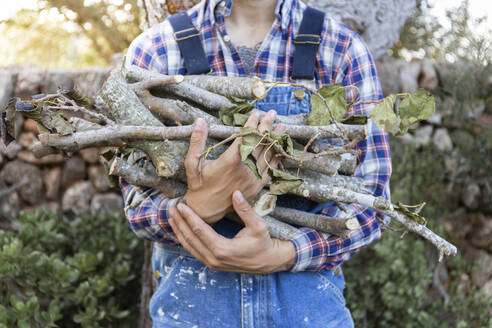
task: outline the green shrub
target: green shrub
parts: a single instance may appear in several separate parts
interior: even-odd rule
[[[347,305],[351,309],[356,328],[384,328],[388,327],[409,328],[416,328],[427,327],[431,328],[472,327],[492,327],[492,320],[488,311],[492,305],[491,300],[482,296],[476,288],[470,287],[470,281],[461,277],[467,277],[464,272],[470,272],[470,267],[464,264],[463,260],[459,257],[449,260],[454,268],[450,272],[450,285],[446,288],[450,298],[450,302],[445,302],[433,287],[433,274],[436,264],[435,259],[431,260],[424,256],[429,247],[426,242],[409,235],[402,240],[398,233],[388,231],[383,235],[383,239],[353,258],[345,267],[344,271],[347,283],[346,293]]]
[[[50,215],[40,212],[22,213],[18,219],[22,229],[18,232],[0,230],[0,327],[106,327],[134,327],[137,314],[139,294],[139,275],[142,263],[143,246],[128,227],[124,218],[113,215],[93,216],[71,219],[65,218],[59,221],[56,215]]]
[[[433,276],[437,263],[437,253],[432,245],[410,233],[404,239],[400,238],[401,233],[386,230],[381,241],[375,243],[348,262],[344,270],[347,283],[346,293],[347,303],[352,312],[357,328],[369,328],[402,327],[406,328],[429,327],[449,328],[454,327],[492,327],[492,320],[489,313],[492,303],[470,284],[469,275],[472,269],[460,256],[445,259],[449,274],[449,281],[442,281],[450,297],[450,302],[445,302],[433,285]],[[448,201],[444,193],[444,183],[453,179],[452,173],[447,171],[444,164],[444,154],[439,152],[432,144],[418,149],[413,146],[406,146],[393,139],[391,143],[393,152],[392,157],[394,166],[391,181],[393,202],[400,201],[407,204],[413,204],[426,201],[428,205],[423,208],[423,215],[429,219],[428,226],[440,235],[444,235],[444,230],[438,221],[448,212]],[[452,236],[445,236],[451,241]]]

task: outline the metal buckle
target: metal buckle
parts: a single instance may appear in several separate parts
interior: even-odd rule
[[[298,34],[294,39],[293,43],[296,44],[311,44],[316,45],[320,44],[321,39],[320,35],[310,34]],[[316,39],[318,41],[297,41],[298,36],[299,37],[311,37]]]
[[[296,79],[292,78],[291,74],[289,77],[289,80],[292,82],[297,82],[297,80],[304,80],[310,82],[316,82],[316,77],[312,77],[314,78],[310,80],[308,79],[301,79],[303,78]]]
[[[200,36],[200,34],[198,30],[196,30],[197,29],[193,27],[191,28],[186,29],[179,31],[178,31],[173,34],[174,38],[176,41],[177,42],[191,38],[198,36]],[[178,34],[184,33],[195,30],[197,33],[196,33],[189,35],[184,36],[180,38],[179,36],[178,38]]]

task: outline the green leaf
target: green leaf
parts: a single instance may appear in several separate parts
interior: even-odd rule
[[[401,121],[400,126],[400,130],[399,134],[402,135],[406,133],[411,125],[421,120],[424,120],[428,118],[434,113],[435,109],[435,101],[433,96],[427,93],[424,89],[420,88],[414,93],[403,99],[400,105],[398,110]]]
[[[242,139],[242,143],[240,146],[241,161],[245,161],[248,156],[253,152],[258,145],[261,139],[261,137],[255,134],[248,134],[250,135],[243,136]],[[256,129],[249,127],[245,127],[240,131],[243,133],[251,132],[256,131]]]
[[[7,310],[4,306],[0,304],[0,324],[4,324],[6,325],[8,321],[8,317]]]
[[[346,115],[347,109],[345,87],[340,84],[335,84],[333,85],[325,86],[319,89],[318,92],[327,102],[335,120],[341,120]],[[311,97],[311,111],[307,121],[308,125],[316,126],[327,125],[333,123],[328,109],[323,100],[317,95],[313,94]]]
[[[50,133],[50,131],[44,127],[41,123],[37,122],[37,127],[40,135],[41,134],[46,134]]]
[[[219,114],[220,119],[225,125],[232,126],[243,126],[249,116],[248,113],[254,108],[248,101],[238,102],[236,107],[224,108],[220,109]]]
[[[271,131],[270,133],[270,137],[278,142],[284,150],[284,151],[290,155],[293,155],[293,151],[294,151],[293,147],[293,143],[291,137],[287,134],[282,134]]]
[[[249,115],[245,114],[238,113],[234,113],[233,116],[233,125],[236,126],[244,126],[249,117]]]
[[[25,307],[25,305],[23,301],[18,297],[14,295],[11,295],[10,298],[10,302],[13,307],[17,310],[19,311],[23,311]]]
[[[408,209],[409,206],[405,205],[400,202],[397,202],[395,209],[396,211],[406,215],[418,223],[422,225],[426,225],[427,221],[426,219],[418,214],[413,212],[409,210]]]
[[[394,111],[394,107],[396,102],[396,95],[390,95],[377,104],[375,108],[370,112],[369,117],[380,129],[384,130],[393,134],[399,132],[398,119]]]
[[[17,327],[20,328],[31,328],[31,325],[25,320],[19,320],[17,323]]]
[[[86,96],[79,91],[79,90],[75,88],[73,88],[66,90],[62,90],[62,93],[69,98],[75,101],[78,105],[83,106],[90,106],[92,105],[92,101]]]
[[[130,311],[128,310],[123,310],[125,311],[120,311],[113,314],[112,315],[113,317],[118,319],[122,319],[126,317],[130,314]]]
[[[257,164],[257,160],[252,155],[248,155],[248,157],[242,162],[247,166],[254,172],[258,179],[261,179],[261,173]]]
[[[269,173],[272,179],[270,187],[270,193],[274,195],[280,195],[288,193],[289,191],[298,187],[303,183],[303,180],[300,178],[278,169],[269,169]]]
[[[364,115],[353,115],[349,117],[340,121],[340,122],[344,124],[355,125],[364,125],[367,123],[368,117]]]

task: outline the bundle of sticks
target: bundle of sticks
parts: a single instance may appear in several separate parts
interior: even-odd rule
[[[14,110],[37,121],[40,128],[39,140],[30,147],[37,157],[62,152],[66,154],[90,147],[109,146],[119,150],[118,154],[107,159],[108,175],[124,178],[128,182],[136,186],[153,188],[172,198],[186,194],[186,178],[184,163],[194,122],[199,116],[208,123],[207,157],[215,159],[226,149],[228,142],[247,134],[260,134],[263,141],[268,135],[253,131],[245,132],[241,127],[224,125],[218,111],[238,107],[238,99],[253,102],[265,96],[269,89],[269,84],[257,79],[233,77],[163,75],[136,67],[131,67],[112,72],[100,91],[101,102],[97,105],[74,90],[60,90],[55,94],[37,96],[28,101],[14,100],[2,114],[3,135],[8,135],[10,111]],[[411,207],[400,204],[394,205],[383,197],[375,197],[365,187],[363,179],[353,176],[357,162],[357,154],[354,150],[355,145],[366,138],[365,125],[349,125],[333,121],[331,125],[311,126],[307,124],[308,116],[303,114],[292,116],[278,116],[276,122],[286,124],[286,133],[292,140],[293,150],[287,151],[276,143],[271,143],[278,156],[282,156],[281,168],[300,182],[287,192],[322,204],[333,201],[344,211],[344,204],[359,204],[373,209],[399,223],[405,231],[411,231],[428,240],[437,247],[441,258],[445,255],[456,255],[456,247],[427,228],[424,219],[419,215],[420,207],[412,211]],[[256,211],[265,218],[272,238],[291,239],[298,231],[297,226],[314,228],[319,231],[346,238],[361,228],[356,217],[332,218],[288,208],[276,206],[276,197],[266,188],[252,203]],[[145,152],[150,164],[140,165],[134,160],[137,156],[127,156],[130,149]],[[320,141],[333,138],[342,139],[345,146],[334,147]],[[77,112],[82,115],[68,116],[66,112]],[[229,219],[238,221],[238,216],[229,214]],[[138,201],[128,205],[138,206]]]

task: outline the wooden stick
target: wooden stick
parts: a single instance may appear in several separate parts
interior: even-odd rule
[[[340,167],[341,163],[341,159],[340,155],[329,155],[317,158],[308,161],[302,162],[301,168],[308,170],[310,170],[328,175],[328,176],[335,175]],[[301,162],[286,158],[282,162],[285,168],[298,168]],[[301,158],[302,152],[294,149],[294,156]],[[313,156],[310,152],[303,155],[306,159]]]
[[[119,124],[126,125],[132,124],[133,125],[145,126],[164,127],[162,123],[151,114],[140,101],[134,92],[119,73],[113,71],[104,84],[101,91],[101,96],[108,105],[112,115]],[[181,141],[171,141],[167,140],[159,141],[149,141],[137,140],[131,142],[130,146],[136,148],[140,149],[149,155],[156,168],[156,171],[159,176],[168,177],[174,176],[180,167],[175,165],[178,158],[184,158],[188,148],[188,143]]]
[[[188,99],[209,109],[218,110],[222,108],[228,108],[236,106],[225,97],[198,87],[186,82],[183,82],[178,84],[171,84],[165,85],[159,88],[160,89],[174,95]],[[146,80],[158,79],[162,77],[162,74],[140,68],[136,66],[132,66],[127,68],[123,69],[123,74],[128,82],[138,82]]]
[[[339,174],[347,175],[350,176],[354,174],[356,170],[357,166],[357,157],[353,154],[350,153],[340,154],[341,161],[340,162],[340,166],[338,170]]]
[[[439,251],[439,262],[441,262],[444,255],[451,256],[457,254],[457,250],[456,246],[455,246],[436,234],[425,226],[418,223],[407,216],[394,210],[382,210],[381,212],[389,216],[390,218],[395,220],[402,224],[406,229],[415,233],[430,241]]]
[[[348,238],[352,231],[359,229],[360,227],[359,221],[355,218],[332,218],[325,216],[283,207],[276,207],[271,215],[275,218],[283,222],[294,224],[299,226],[312,228],[321,232],[324,232],[336,235],[342,238]]]
[[[197,118],[203,118],[209,124],[221,124],[220,119],[201,110],[183,101],[174,99],[163,98],[152,95],[147,89],[138,95],[140,99],[145,106],[154,114],[163,119],[169,119],[181,124],[193,124]]]
[[[383,197],[377,197],[370,194],[357,193],[351,190],[317,183],[311,183],[304,181],[304,183],[299,187],[289,192],[289,193],[313,200],[319,203],[325,203],[331,200],[343,203],[355,203],[378,210],[386,210],[390,209],[393,210],[392,204]]]
[[[165,127],[160,121],[158,126],[140,126],[140,119],[135,122],[138,125],[130,125],[128,124],[108,126],[97,130],[91,130],[73,133],[66,136],[58,134],[43,134],[44,145],[53,146],[63,146],[75,142],[83,144],[97,143],[105,141],[109,143],[112,140],[120,139],[133,140],[140,140],[140,142],[149,143],[149,140],[160,140],[167,139],[172,140],[187,139],[191,136],[194,126],[190,125],[173,127]],[[208,128],[208,134],[210,138],[225,139],[231,137],[232,135],[241,133],[241,128],[221,125],[210,125]],[[303,127],[293,126],[287,126],[286,133],[295,138],[302,137],[316,132],[316,127],[307,126]],[[331,134],[330,126],[326,126],[324,137]],[[158,120],[152,116],[152,120]]]
[[[169,198],[176,198],[185,194],[187,188],[185,184],[175,180],[158,177],[153,167],[149,165],[145,168],[141,168],[136,165],[132,165],[126,161],[119,158],[114,158],[110,164],[109,175],[113,175],[122,177],[128,182],[133,185],[150,187],[160,191]]]
[[[48,146],[43,145],[40,141],[35,141],[34,143],[29,146],[29,150],[33,153],[36,158],[40,158],[48,155],[61,153],[60,152],[60,150],[56,148]]]
[[[294,238],[300,231],[296,228],[286,223],[280,221],[270,216],[267,215],[262,218],[265,220],[270,236],[273,238],[284,240],[290,240]],[[232,221],[240,224],[244,224],[241,218],[237,214],[233,212],[226,215],[226,218]]]
[[[185,81],[195,86],[229,98],[234,97],[242,99],[257,99],[264,96],[266,89],[264,84],[261,80],[249,78],[241,77],[209,76],[211,75],[190,75],[185,77]]]
[[[351,176],[337,175],[330,176],[316,172],[307,170],[301,170],[299,173],[299,177],[303,179],[305,184],[310,185],[318,185],[316,184],[324,185],[346,189],[362,194],[371,194],[365,187],[365,183],[363,178]],[[298,172],[296,170],[289,169],[288,172],[294,175]]]

